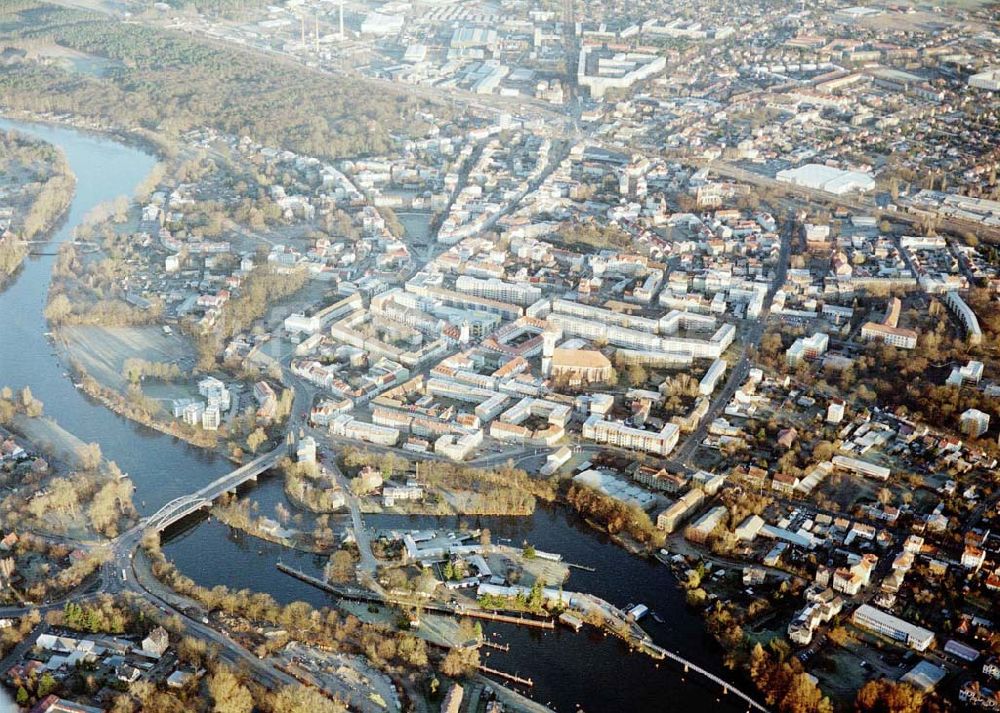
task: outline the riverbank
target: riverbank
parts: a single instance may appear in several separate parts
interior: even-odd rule
[[[306,542],[307,533],[295,530],[289,530],[290,535],[284,535],[276,530],[271,523],[262,522],[262,518],[252,518],[237,505],[217,505],[212,508],[212,513],[218,521],[232,528],[262,541],[273,543],[289,549],[311,554],[326,556],[330,555],[339,550],[332,541],[322,546],[315,543]]]
[[[440,517],[455,516],[520,517],[528,517],[533,514],[534,508],[519,510],[504,510],[489,506],[479,498],[475,500],[480,506],[461,506],[457,504],[465,491],[457,491],[445,489],[435,489],[430,491],[439,496],[435,502],[429,502],[425,499],[395,502],[390,508],[373,498],[362,498],[360,502],[361,512],[365,514],[379,514]]]
[[[23,438],[48,459],[50,468],[55,469],[61,467],[76,467],[79,463],[79,455],[86,444],[83,440],[65,429],[52,419],[44,416],[33,418],[18,414],[10,425],[12,431]]]
[[[177,147],[173,142],[151,131],[138,127],[127,127],[113,123],[85,119],[79,116],[44,112],[35,112],[12,109],[6,106],[2,117],[12,121],[71,130],[79,133],[112,140],[119,144],[148,154],[152,154],[162,159],[171,157],[177,153]]]
[[[202,449],[211,450],[237,464],[240,462],[232,457],[221,446],[217,432],[200,429],[185,429],[178,421],[161,421],[148,414],[145,410],[128,403],[126,397],[113,389],[103,386],[92,376],[74,364],[73,369],[74,386],[80,391],[101,404],[113,413],[138,424]]]
[[[32,195],[22,197],[20,206],[15,199],[10,207],[14,210],[11,222],[11,236],[0,241],[0,292],[17,276],[32,249],[28,245],[43,245],[48,243],[67,214],[75,194],[76,177],[70,169],[65,155],[56,147],[15,129],[0,133],[3,150],[0,154],[0,177],[6,178],[11,185],[0,186],[7,195],[5,202],[12,203],[11,197],[28,190],[27,186],[39,185]],[[40,181],[33,166],[40,162],[45,164],[48,175]]]

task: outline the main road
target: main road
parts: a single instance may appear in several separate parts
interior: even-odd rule
[[[788,209],[781,236],[781,245],[778,259],[759,319],[755,322],[743,339],[739,358],[732,367],[723,387],[713,398],[708,411],[697,426],[678,447],[672,456],[671,465],[678,470],[687,470],[691,468],[691,460],[698,446],[705,437],[708,426],[717,418],[747,377],[753,361],[754,353],[761,343],[775,294],[785,282],[789,261],[791,246],[797,224],[793,209]]]

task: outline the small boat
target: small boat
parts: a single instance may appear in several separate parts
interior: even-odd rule
[[[658,623],[663,624],[664,620],[659,616],[657,612],[653,611],[651,615],[654,620]]]

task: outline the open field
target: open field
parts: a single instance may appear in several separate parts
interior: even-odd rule
[[[42,452],[74,466],[77,462],[77,452],[79,447],[85,445],[83,441],[73,434],[64,429],[52,419],[47,417],[31,418],[19,415],[15,418],[14,429]]]
[[[90,326],[68,326],[59,331],[63,346],[70,360],[79,364],[104,386],[123,392],[127,385],[122,373],[125,361],[130,358],[137,358],[152,362],[176,363],[183,371],[188,371],[194,362],[194,352],[186,338],[176,334],[169,336],[164,335],[158,326],[109,328]]]
[[[27,47],[29,58],[35,58],[50,62],[68,70],[77,72],[94,77],[101,77],[114,68],[121,66],[119,62],[89,54],[53,43],[40,44]]]

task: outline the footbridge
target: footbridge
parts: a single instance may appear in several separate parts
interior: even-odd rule
[[[721,687],[724,695],[731,694],[745,702],[747,706],[747,711],[758,711],[762,713],[769,713],[768,709],[759,703],[753,698],[720,677],[691,662],[685,658],[666,649],[653,645],[664,657],[681,665],[685,673],[693,672]]]
[[[277,465],[281,458],[288,454],[287,447],[283,444],[273,450],[260,456],[212,482],[195,492],[177,498],[167,503],[145,520],[144,527],[146,531],[161,531],[200,509],[208,507],[223,494],[234,491],[241,485],[252,480],[256,480],[259,475]]]

